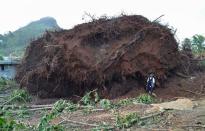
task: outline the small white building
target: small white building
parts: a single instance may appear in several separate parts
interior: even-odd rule
[[[8,79],[13,79],[15,77],[16,71],[16,66],[19,64],[18,61],[5,60],[1,60],[0,63],[0,77],[2,77]]]

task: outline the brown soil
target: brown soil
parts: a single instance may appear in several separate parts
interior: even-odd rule
[[[162,101],[173,101],[178,98],[185,97],[192,100],[194,104],[194,107],[191,111],[190,109],[186,110],[168,110],[156,116],[151,117],[142,123],[135,124],[127,130],[135,131],[136,130],[163,130],[168,131],[177,130],[204,130],[205,120],[205,72],[203,72],[194,74],[188,78],[177,77],[173,77],[168,80],[165,84],[166,88],[157,88],[154,92],[157,96],[158,101],[156,103],[160,105]],[[91,130],[92,126],[87,125],[85,124],[101,125],[105,122],[107,124],[112,125],[116,125],[115,114],[110,110],[96,111],[89,114],[85,114],[82,110],[80,110],[73,112],[64,112],[59,116],[53,120],[52,120],[51,124],[58,124],[64,121],[64,125],[66,128],[66,130]],[[147,104],[130,104],[132,105],[122,106],[117,110],[121,115],[125,115],[131,113],[136,113],[140,116],[149,116],[153,114],[157,113],[161,110],[158,108],[154,108],[153,109],[154,105]],[[37,125],[42,117],[46,112],[43,113],[43,109],[38,111],[32,111],[31,115],[30,117],[21,119],[17,118],[20,121],[29,125]],[[133,97],[137,97],[140,93],[144,93],[143,87],[135,90],[134,89],[130,91],[124,95],[115,99],[111,101],[116,102],[124,98]],[[30,103],[33,104],[38,104],[53,103],[56,99],[44,99],[43,101],[38,99],[37,102],[39,103]],[[1,96],[6,94],[8,95],[11,91],[1,92],[0,94]],[[5,102],[0,100],[0,104]],[[190,103],[182,103],[186,105]],[[65,121],[65,119],[69,120],[71,121]],[[179,106],[175,105],[174,108]],[[99,106],[95,108],[100,108]]]
[[[164,88],[156,88],[154,91],[155,95],[156,93],[156,98],[159,100],[165,101],[168,100],[175,100],[175,99],[183,97],[195,99],[201,97],[205,96],[205,73],[203,72],[197,72],[199,73],[195,73],[186,78],[184,78],[176,76],[170,78],[164,84]],[[145,93],[143,86],[139,87],[137,86],[123,96],[117,97],[117,99],[126,98],[136,97],[143,93]]]
[[[177,43],[170,29],[155,22],[152,22],[142,16],[133,15],[135,16],[123,16],[111,19],[100,19],[92,22],[79,25],[70,30],[65,30],[58,32],[48,32],[41,38],[35,41],[33,41],[27,49],[24,59],[18,70],[16,78],[18,82],[30,92],[41,97],[70,97],[74,95],[82,96],[87,91],[92,90],[97,88],[101,96],[112,98],[124,95],[134,88],[134,91],[143,85],[148,73],[152,72],[156,74],[158,87],[162,86],[170,72],[173,72],[179,65],[181,61]]]

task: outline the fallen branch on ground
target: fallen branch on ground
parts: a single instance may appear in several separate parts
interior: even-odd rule
[[[43,108],[36,108],[30,109],[26,109],[26,111],[32,111],[45,110],[51,110],[53,108],[47,107],[48,108],[45,107]],[[18,110],[14,111],[9,111],[14,114],[21,112],[20,111],[22,110]]]
[[[53,107],[53,104],[50,104],[46,105],[33,105],[27,107],[33,108],[46,107]]]
[[[24,106],[23,107],[27,108],[38,108],[49,107],[53,107],[53,105],[33,105],[29,106]],[[13,108],[22,108],[22,107],[22,106],[18,105],[0,105],[0,107]]]
[[[66,118],[61,116],[61,118],[65,121],[77,124],[86,125],[87,126],[98,127],[100,125],[86,123],[77,121],[75,121],[67,119]]]
[[[140,120],[143,120],[156,116],[163,114],[165,111],[164,109],[163,111],[159,112],[146,116],[141,117]]]
[[[189,78],[191,77],[178,72],[175,73],[175,74],[180,77],[185,78]]]
[[[183,125],[180,127],[196,127],[205,128],[205,125]]]
[[[48,110],[52,109],[52,107],[42,107],[44,108],[39,108],[27,109],[30,111],[34,111],[43,110],[47,109]]]
[[[50,105],[36,105],[26,106],[22,106],[18,105],[20,106],[14,105],[0,105],[0,108],[4,107],[7,108],[19,108],[19,109],[23,107],[26,108],[27,108],[28,111],[35,111],[47,109],[47,110],[51,110],[53,108],[53,104],[48,104]],[[78,110],[84,109],[87,108],[91,108],[91,110],[92,112],[97,111],[105,111],[105,109],[92,109],[93,108],[95,107],[91,106],[82,106],[78,105]]]

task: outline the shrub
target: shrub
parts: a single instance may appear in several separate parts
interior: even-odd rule
[[[100,106],[105,109],[111,109],[113,106],[111,102],[109,101],[111,100],[106,99],[102,99],[100,102]]]
[[[18,90],[14,90],[9,97],[9,100],[6,102],[7,104],[11,102],[25,102],[25,103],[30,101],[31,99],[31,97],[28,93],[28,92],[22,89],[16,89]]]
[[[4,57],[0,55],[0,60],[5,60],[2,58]]]
[[[116,116],[116,126],[119,128],[126,128],[130,127],[134,124],[139,122],[140,120],[140,118],[137,113],[131,113],[129,114],[124,116],[120,116],[118,113]]]
[[[139,103],[150,104],[154,102],[154,98],[148,94],[141,94],[137,99],[137,100]]]
[[[100,98],[97,92],[95,91],[97,90],[92,90],[94,91],[91,91],[85,94],[80,101],[85,105],[95,105],[98,101],[99,103]]]

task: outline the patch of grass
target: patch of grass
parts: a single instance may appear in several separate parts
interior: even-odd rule
[[[77,110],[78,110],[78,105],[75,104],[71,102],[68,102],[66,108],[65,106],[65,110],[69,112],[73,112]]]
[[[6,89],[7,87],[7,80],[1,77],[0,78],[0,91]]]
[[[37,127],[36,128],[37,130],[42,131],[64,131],[64,127],[60,125],[52,125],[51,126],[50,121],[55,118],[59,115],[57,112],[52,112],[51,110],[51,113],[45,114],[41,119]]]
[[[0,85],[6,85],[7,83],[5,78],[1,77],[0,78]]]
[[[27,109],[23,109],[19,111],[17,115],[19,119],[20,118],[24,118],[22,119],[26,118],[30,118],[32,114],[31,115],[31,111],[30,113]]]
[[[56,112],[62,112],[67,106],[67,101],[65,100],[61,100],[63,99],[59,100],[58,101],[54,103],[52,110]]]
[[[24,131],[22,130],[26,131],[25,130],[27,131],[31,129],[32,129],[32,128],[28,126],[21,123],[17,123],[16,121],[7,119],[3,117],[0,117],[0,130],[3,131],[22,131],[20,130]]]
[[[199,65],[200,68],[205,69],[205,60],[201,61],[200,61],[198,65]]]
[[[53,107],[51,111],[52,112],[47,113],[43,116],[38,124],[38,126],[36,128],[37,130],[42,131],[64,131],[64,127],[60,125],[51,125],[50,122],[52,120],[58,116],[59,116],[62,111],[67,107],[67,101],[65,100],[60,100],[56,102],[55,102]]]
[[[127,115],[123,116],[120,116],[119,113],[116,115],[116,126],[121,129],[125,128],[129,128],[130,127],[134,124],[139,122],[140,120],[140,118],[137,113],[131,113]]]
[[[146,104],[150,104],[154,102],[154,98],[148,94],[141,94],[141,95],[137,97],[137,102]]]
[[[102,101],[101,99],[99,103],[101,108],[102,107],[104,109],[109,109],[113,108],[113,106],[110,100],[106,99],[102,99]]]
[[[18,103],[24,102],[25,103],[30,101],[31,99],[31,97],[28,92],[22,89],[16,89],[18,90],[13,90],[13,91],[9,97],[7,102],[5,103],[7,104],[13,102],[20,102]]]
[[[69,101],[63,100],[59,100],[54,104],[53,109],[54,110],[58,111],[56,112],[61,112],[65,109],[67,111],[72,112],[77,110],[78,109],[78,105],[75,104]]]
[[[94,91],[91,91],[85,94],[80,101],[81,102],[85,105],[94,105],[101,100],[100,99],[100,98],[96,90],[92,90]]]
[[[12,80],[8,80],[2,77],[0,77],[0,91],[5,90],[9,88],[16,88],[17,86],[16,82]]]
[[[12,105],[6,106],[1,106],[0,109],[0,115],[5,117],[6,118],[14,118],[20,120],[24,119],[25,118],[30,118],[33,114],[33,112],[30,112],[27,107],[23,106],[25,105],[21,106],[17,106],[13,104]]]
[[[4,57],[0,55],[0,60],[5,60],[2,58]]]
[[[126,98],[128,99],[123,99],[118,102],[117,105],[122,106],[124,106],[129,105],[133,103],[133,100],[131,99]]]

